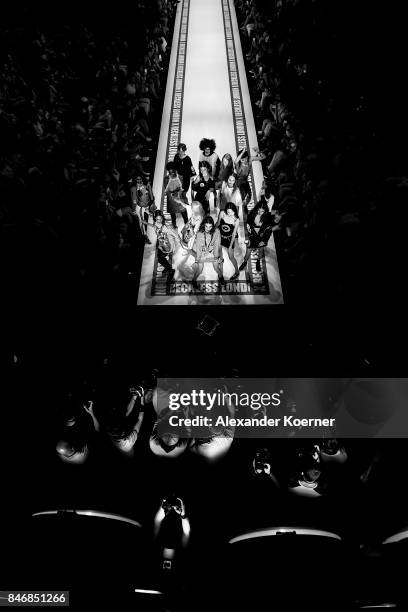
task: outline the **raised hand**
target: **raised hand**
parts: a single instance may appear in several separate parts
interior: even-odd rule
[[[83,405],[84,410],[89,414],[92,416],[93,416],[93,402],[92,400],[88,400],[88,402],[84,404]]]

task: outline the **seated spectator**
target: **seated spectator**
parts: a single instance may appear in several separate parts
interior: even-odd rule
[[[0,119],[10,137],[2,140],[6,154],[2,168],[14,185],[13,190],[24,201],[35,202],[37,218],[41,218],[64,235],[64,242],[77,251],[74,257],[70,256],[66,259],[79,264],[75,273],[87,275],[109,270],[128,271],[132,257],[136,262],[142,237],[146,239],[146,232],[125,231],[124,223],[131,227],[132,208],[129,204],[127,182],[130,176],[140,175],[147,178],[151,171],[152,152],[150,146],[155,136],[155,127],[165,84],[161,76],[168,63],[167,40],[175,10],[174,4],[160,2],[154,10],[146,0],[140,0],[137,7],[143,34],[135,41],[130,25],[119,29],[115,23],[106,32],[103,25],[57,27],[51,31],[45,28],[21,29],[15,37],[15,26],[5,24],[3,28],[9,45],[9,53],[5,66],[4,92],[0,93]],[[97,193],[104,193],[107,207],[101,215]],[[14,155],[12,143],[18,143],[18,152]],[[99,223],[98,227],[91,226],[91,219]],[[81,241],[77,240],[78,227],[82,235]],[[116,215],[122,218],[119,230]],[[67,200],[76,206],[67,206]],[[20,169],[16,174],[16,162]]]
[[[293,474],[289,480],[288,489],[291,493],[305,497],[316,498],[321,496],[325,491],[325,485],[319,460],[309,458],[309,460],[305,459],[302,466],[299,471]]]
[[[149,444],[151,450],[156,456],[174,458],[179,456],[185,451],[188,446],[188,433],[183,427],[175,429],[169,425],[169,418],[178,412],[169,409],[169,394],[173,389],[173,385],[166,384],[166,381],[162,381],[161,387],[157,387],[153,390],[152,399],[153,407],[156,414],[156,420],[152,432]],[[184,416],[184,412],[180,411],[180,416]]]
[[[183,430],[175,432],[173,428],[169,427],[169,431],[165,432],[169,416],[174,415],[175,411],[163,411],[157,419],[152,432],[149,443],[150,449],[156,456],[170,458],[177,458],[187,449],[189,442],[187,435],[186,431],[183,438]]]
[[[255,477],[259,480],[267,481],[273,484],[276,488],[280,488],[280,485],[277,479],[271,470],[271,460],[270,451],[266,448],[259,448],[255,453],[254,458],[252,462],[252,472]]]
[[[208,428],[208,437],[200,438],[195,438],[190,445],[190,451],[206,460],[209,463],[215,463],[224,457],[228,452],[233,442],[235,430],[235,426],[224,425],[223,423],[218,424],[216,422]],[[235,406],[230,402],[227,406],[224,416],[235,417]],[[216,419],[222,416],[221,413]]]
[[[69,442],[65,440],[60,440],[56,446],[56,450],[61,460],[67,463],[78,464],[83,464],[87,459],[89,455],[89,448],[85,440],[77,439],[71,439]]]
[[[328,438],[321,441],[319,445],[320,447],[320,458],[323,464],[343,464],[348,460],[348,455],[346,450],[337,439],[332,438]]]
[[[98,418],[95,417],[92,407],[88,408],[92,418],[98,421],[100,429],[107,434],[117,449],[129,456],[133,456],[134,450],[134,446],[137,440],[144,417],[145,396],[147,395],[147,391],[141,387],[131,387],[129,390],[128,400],[124,401],[119,400],[116,408],[110,406],[106,409],[98,413]]]
[[[57,442],[56,450],[59,457],[63,462],[80,465],[88,459],[93,428],[90,421],[82,411],[67,417],[64,424],[64,429],[61,435],[61,439]],[[85,411],[89,413],[89,408],[84,406]],[[92,402],[87,402],[87,406],[92,406]],[[97,432],[99,428],[93,423]]]

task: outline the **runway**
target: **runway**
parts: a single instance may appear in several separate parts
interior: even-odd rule
[[[165,166],[168,161],[173,160],[179,142],[185,143],[194,166],[198,172],[199,141],[203,138],[213,138],[217,145],[216,150],[220,158],[227,152],[235,158],[239,150],[245,146],[251,149],[258,146],[234,5],[232,0],[183,0],[178,6],[176,18],[153,186],[156,202],[167,215],[166,199],[164,192]],[[191,289],[194,258],[180,248],[171,255],[170,262],[176,273],[171,283],[157,258],[156,239],[153,227],[148,227],[148,235],[153,245],[145,245],[139,288],[138,305],[200,305],[283,304],[283,298],[273,234],[257,269],[258,251],[253,251],[246,267],[235,282],[228,281],[235,270],[223,248],[225,286],[221,286],[211,263],[206,263],[198,281],[199,289]],[[254,205],[262,184],[263,174],[261,163],[254,160],[249,179],[253,196],[248,205],[248,212]],[[241,210],[238,240],[234,253],[239,266],[243,260],[246,249],[244,241],[247,235],[245,220]],[[182,219],[178,217],[178,231],[183,227]],[[210,209],[214,217],[213,202]]]

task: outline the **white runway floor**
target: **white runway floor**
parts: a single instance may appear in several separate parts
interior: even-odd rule
[[[164,209],[163,190],[166,162],[173,159],[177,142],[184,142],[194,165],[198,170],[199,142],[203,137],[212,138],[217,142],[217,152],[220,158],[229,151],[234,159],[243,143],[252,148],[257,146],[257,142],[234,7],[232,0],[183,0],[178,6],[153,186],[156,203],[162,202]],[[191,285],[193,258],[182,254],[181,249],[173,255],[172,265],[176,272],[172,284],[166,283],[166,278],[157,262],[154,231],[149,227],[149,236],[153,244],[145,247],[139,290],[138,305],[221,304],[229,305],[244,304],[281,304],[283,300],[273,235],[265,251],[265,259],[262,263],[262,279],[258,278],[251,261],[235,283],[227,283],[234,270],[224,250],[224,276],[227,281],[226,288],[218,287],[217,276],[211,264],[205,264],[203,274],[199,277],[200,291],[192,292]],[[263,176],[261,162],[253,162],[252,187],[257,195],[261,187]],[[243,261],[245,229],[241,218],[238,245],[235,254],[238,265]],[[178,230],[182,228],[182,219],[178,218]],[[239,78],[234,78],[237,71]]]

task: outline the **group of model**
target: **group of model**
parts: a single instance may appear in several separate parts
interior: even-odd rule
[[[235,160],[228,152],[220,159],[216,151],[215,140],[204,138],[200,143],[198,175],[184,143],[180,143],[173,161],[168,162],[165,190],[167,210],[172,223],[167,224],[164,212],[156,208],[151,187],[142,177],[137,177],[135,186],[131,190],[133,211],[138,217],[146,242],[150,243],[147,233],[147,226],[151,226],[156,235],[158,262],[166,272],[169,282],[173,279],[175,272],[168,258],[180,248],[194,259],[192,285],[197,288],[197,279],[202,274],[205,262],[211,262],[221,284],[225,284],[223,272],[223,248],[227,253],[235,272],[229,280],[237,280],[240,271],[245,269],[252,250],[258,249],[257,267],[260,271],[260,262],[265,247],[278,222],[270,211],[266,198],[262,195],[257,203],[247,215],[247,206],[252,196],[249,178],[252,163],[257,157],[252,157],[246,148],[240,150]],[[239,224],[241,218],[246,220],[247,237],[245,241],[246,249],[243,260],[239,266],[234,252],[237,245]],[[177,224],[178,214],[184,223],[179,230]],[[149,222],[149,214],[153,214],[153,222]],[[188,197],[191,188],[191,205]]]

